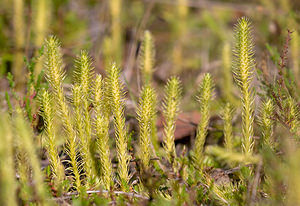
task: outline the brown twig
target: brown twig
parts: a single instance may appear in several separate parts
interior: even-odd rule
[[[249,202],[250,200],[249,206],[254,205],[256,197],[257,189],[259,183],[260,177],[262,166],[262,161],[260,161],[257,166],[256,169],[254,180],[253,179],[251,194],[250,198]]]
[[[240,170],[241,170],[242,167],[250,167],[254,165],[252,164],[246,164],[248,165],[238,166],[234,168],[229,169],[224,171],[224,175],[225,173],[226,175],[234,173]]]
[[[149,198],[139,194],[126,192],[120,191],[116,191],[100,190],[90,190],[86,191],[86,194],[95,194],[108,193],[112,193],[116,195],[123,195],[134,198],[138,198],[146,200],[150,199]],[[70,193],[66,193],[64,196],[60,197],[53,198],[53,200],[64,200],[71,199],[73,195],[74,196],[79,195],[79,192],[68,192]]]

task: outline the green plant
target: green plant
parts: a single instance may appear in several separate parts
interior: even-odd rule
[[[257,52],[262,63],[255,64],[251,24],[244,16],[236,23],[236,40],[233,65],[234,76],[240,90],[241,104],[236,103],[235,91],[230,73],[231,63],[230,48],[225,26],[233,19],[232,12],[221,11],[211,7],[209,12],[203,9],[203,21],[193,21],[192,17],[198,16],[198,6],[203,7],[214,5],[182,0],[161,3],[145,2],[145,13],[121,15],[121,11],[137,11],[131,5],[140,5],[137,10],[142,8],[144,2],[137,1],[113,0],[108,2],[86,1],[75,2],[66,1],[52,1],[54,15],[63,16],[62,21],[72,24],[91,10],[80,10],[86,6],[98,9],[97,4],[108,11],[98,15],[90,15],[87,21],[94,25],[94,17],[103,23],[107,17],[112,24],[110,36],[103,41],[104,55],[108,58],[103,63],[93,51],[98,49],[98,45],[83,45],[95,60],[83,49],[77,57],[73,66],[70,56],[77,51],[77,45],[61,49],[59,41],[51,35],[47,40],[44,47],[37,52],[29,44],[32,39],[28,37],[25,54],[34,58],[25,58],[25,65],[28,70],[26,93],[17,92],[17,78],[9,73],[7,77],[10,90],[3,94],[7,102],[7,112],[0,112],[0,181],[1,199],[5,205],[51,205],[55,204],[90,205],[118,204],[123,205],[278,205],[297,205],[299,201],[299,144],[300,119],[298,87],[295,82],[297,45],[292,45],[292,60],[288,61],[289,42],[293,34],[289,31],[281,54],[276,50],[276,40],[266,46],[272,58],[261,55],[261,42],[271,37],[270,31],[264,31],[266,36],[260,36],[261,27],[257,26]],[[180,16],[172,22],[174,28],[172,32],[156,30],[170,22],[172,14],[165,11],[166,22],[149,14],[160,10],[169,3],[175,4],[176,13]],[[201,64],[201,71],[182,72],[180,77],[166,78],[164,68],[178,60],[179,64],[173,65],[187,69],[192,67],[189,61],[196,61]],[[287,22],[297,29],[297,13],[288,13],[292,8],[289,2],[280,1],[278,5],[282,6],[282,13],[294,16],[288,21],[273,15],[272,19],[280,25]],[[177,42],[172,53],[179,56],[174,60],[161,47],[166,42],[164,35],[175,35]],[[154,30],[158,47],[155,60],[153,37],[149,31],[145,31],[143,41],[140,48],[138,40],[143,29],[149,26]],[[54,21],[52,27],[58,30],[58,35],[68,41],[72,33]],[[189,99],[194,93],[195,75],[203,78],[199,86],[197,105]],[[45,75],[47,83],[43,83],[42,73],[37,78],[34,74],[39,61],[45,61]],[[124,62],[117,57],[123,52],[122,40],[126,38],[126,45],[132,49]],[[108,65],[108,60],[117,60],[120,65],[128,64],[122,75],[120,68],[113,64],[105,68],[108,74],[102,74],[102,68]],[[136,20],[132,16],[142,16],[138,29],[131,34],[131,27],[127,22]],[[75,69],[73,79],[64,77],[69,68]],[[260,81],[252,81],[254,65],[258,72]],[[0,16],[0,43],[1,47],[2,23],[6,24],[8,20]],[[133,66],[135,48],[140,49],[137,55],[138,64]],[[275,12],[278,6],[270,1],[264,0]],[[205,36],[205,42],[186,37]],[[141,76],[132,76],[134,69],[138,67]],[[214,33],[218,36],[213,44],[209,35]],[[158,101],[162,101],[162,112],[156,108]],[[254,99],[261,105],[260,109],[254,107]],[[192,43],[195,50],[183,49],[191,46],[187,43]],[[223,70],[219,73],[225,77],[217,76],[220,65]],[[269,17],[268,9],[264,9],[264,16]],[[64,14],[68,5],[72,11]],[[247,7],[233,7],[241,11]],[[126,37],[122,31],[121,27],[126,28]],[[165,82],[165,92],[160,90]],[[261,93],[264,98],[255,98]],[[254,86],[261,88],[254,92]],[[147,17],[152,25],[147,25]],[[90,32],[92,42],[94,32]],[[157,69],[154,76],[154,64]],[[80,9],[73,12],[73,7]],[[69,32],[66,39],[64,32]],[[24,8],[29,4],[25,1]],[[98,70],[101,74],[94,75]],[[258,21],[254,18],[255,26]]]
[[[74,122],[76,129],[78,139],[79,137],[79,142],[80,154],[82,158],[82,165],[85,173],[89,180],[93,180],[92,165],[92,159],[90,156],[90,137],[85,131],[83,119],[82,117],[84,116],[85,118],[84,119],[88,119],[89,121],[89,117],[86,117],[84,115],[82,111],[82,102],[83,96],[81,92],[81,86],[75,85],[72,89],[73,98],[74,112]],[[90,186],[90,181],[88,181],[88,186]]]
[[[29,172],[30,174],[30,167],[26,153],[20,148],[20,143],[17,143],[15,155],[17,160],[16,163],[16,171],[19,175],[19,185],[21,189],[20,195],[20,199],[21,199],[25,202],[30,201],[30,199],[32,196],[33,192],[33,188],[27,183],[30,182]]]
[[[139,67],[141,72],[143,84],[147,86],[148,85],[152,82],[152,78],[155,60],[155,54],[153,38],[150,32],[149,31],[145,31],[144,34],[144,38],[142,42],[141,49],[139,53]]]
[[[172,27],[174,35],[173,36],[174,46],[172,50],[172,54],[173,68],[172,72],[176,74],[176,73],[180,73],[183,69],[185,61],[184,60],[184,46],[186,42],[186,38],[185,36],[187,32],[187,21],[189,13],[189,7],[187,6],[188,2],[187,0],[177,0],[176,2],[177,4],[174,9],[174,14],[175,14],[171,20]]]
[[[298,105],[292,97],[289,97],[287,100],[285,107],[288,108],[289,111],[288,120],[287,119],[291,131],[299,135],[298,133],[297,133],[300,125],[299,118],[299,109]]]
[[[152,117],[154,114],[153,108],[156,101],[155,100],[156,96],[154,90],[149,86],[147,86],[142,89],[140,98],[138,112],[137,110],[140,132],[139,142],[140,150],[140,155],[141,161],[145,170],[149,168],[150,164],[151,150],[152,143],[151,142],[151,136],[152,132],[151,128],[152,124]]]
[[[225,148],[229,151],[233,151],[234,147],[233,141],[234,139],[233,140],[232,117],[233,109],[229,102],[227,103],[222,114],[222,118],[224,122],[224,134]]]
[[[45,188],[44,183],[44,178],[42,173],[40,169],[40,165],[37,153],[36,154],[36,149],[33,142],[32,135],[33,137],[32,132],[24,118],[21,110],[17,108],[17,115],[15,118],[14,122],[16,126],[16,134],[18,138],[19,149],[22,148],[22,152],[26,152],[25,153],[28,159],[28,163],[29,163],[32,170],[33,175],[33,179],[35,182],[35,191],[38,197],[38,201],[42,205],[48,205],[49,201],[47,200],[48,194]]]
[[[45,128],[46,137],[44,141],[44,144],[48,153],[47,154],[50,164],[52,175],[53,180],[56,187],[57,187],[61,184],[64,179],[65,174],[64,173],[64,168],[60,160],[58,153],[58,148],[56,144],[57,141],[56,136],[53,118],[54,118],[55,114],[53,110],[53,103],[52,99],[53,99],[50,95],[48,91],[43,91],[40,98],[41,112],[42,110],[41,115],[43,116]]]
[[[113,185],[113,172],[110,158],[109,137],[109,115],[110,117],[109,108],[109,104],[105,98],[105,84],[102,78],[99,74],[95,79],[94,94],[94,99],[93,103],[95,110],[95,118],[94,122],[95,126],[95,133],[97,138],[96,142],[100,154],[100,158],[101,176],[103,185],[106,189],[110,189]]]
[[[272,101],[273,100],[268,99],[267,101],[264,101],[261,107],[260,116],[260,122],[259,122],[262,128],[262,133],[263,143],[271,147],[274,145],[274,141],[272,137],[274,121],[272,118],[274,113],[274,105]]]
[[[222,62],[223,80],[223,86],[224,84],[223,92],[224,98],[228,101],[233,105],[238,105],[237,99],[234,97],[233,92],[234,85],[233,84],[232,72],[231,70],[232,60],[231,47],[229,43],[230,42],[225,42],[222,49]]]
[[[46,58],[45,62],[46,72],[45,70],[46,77],[52,89],[53,95],[57,103],[58,109],[58,113],[60,117],[63,124],[64,129],[66,136],[66,140],[65,151],[70,158],[71,168],[67,169],[74,173],[74,181],[76,189],[79,189],[81,185],[80,174],[80,169],[81,167],[79,162],[77,161],[78,157],[78,145],[76,141],[76,133],[73,127],[72,123],[69,109],[64,95],[62,83],[64,78],[64,73],[62,69],[62,57],[60,49],[60,44],[56,37],[52,36],[46,40],[45,57]]]
[[[196,165],[200,168],[202,167],[203,157],[203,149],[205,141],[207,135],[207,131],[209,123],[210,115],[210,109],[211,101],[213,97],[213,93],[214,87],[210,74],[205,74],[205,75],[199,88],[199,93],[198,100],[200,104],[200,107],[201,119],[198,125],[197,129],[196,140],[195,138],[194,156]]]
[[[233,70],[235,79],[237,83],[240,88],[242,94],[241,98],[242,104],[242,139],[243,137],[242,147],[245,154],[252,154],[254,144],[253,133],[253,125],[254,117],[253,110],[254,112],[253,99],[253,91],[251,87],[251,83],[254,64],[254,60],[253,55],[254,55],[250,21],[247,18],[243,17],[237,21],[236,32],[235,40],[236,40],[234,52]]]
[[[121,19],[122,21],[121,14],[122,4],[122,0],[113,0],[109,1],[109,8],[111,20],[110,35],[105,37],[103,45],[104,64],[105,68],[109,68],[112,61],[114,61],[118,63],[120,63],[122,59],[123,51],[122,53],[123,45],[122,33],[123,31],[121,25]]]
[[[117,151],[118,165],[118,173],[120,184],[122,189],[125,189],[129,181],[128,166],[130,158],[127,146],[128,136],[125,124],[124,107],[124,103],[125,99],[124,96],[123,85],[120,79],[120,69],[115,65],[117,64],[112,64],[108,72],[108,81],[110,104],[114,118],[114,123],[116,142]]]
[[[176,123],[177,118],[179,110],[179,105],[181,97],[181,89],[180,80],[176,77],[171,77],[167,82],[167,83],[165,87],[165,96],[163,104],[163,111],[165,120],[164,131],[164,146],[167,156],[168,161],[173,164],[176,157],[175,145],[174,140],[174,135],[176,127],[175,123]]]
[[[11,125],[8,123],[10,120],[7,114],[6,116],[1,116],[0,121],[0,131],[1,129],[2,133],[0,136],[2,144],[0,146],[0,172],[1,176],[0,181],[1,194],[0,196],[2,200],[2,204],[5,206],[15,206],[17,205],[16,192],[17,184],[15,178],[14,164],[13,141],[13,135]]]
[[[143,83],[144,87],[148,87],[151,85],[153,76],[155,61],[155,52],[154,43],[152,35],[149,30],[144,32],[144,37],[139,54],[138,58],[139,62],[139,67],[141,74],[142,78],[141,82]],[[151,108],[148,108],[152,110],[151,113],[152,115],[150,116],[151,120],[151,133],[150,137],[154,148],[157,152],[159,146],[158,145],[158,141],[156,123],[157,117],[156,112],[157,108],[156,98],[152,98]],[[156,96],[155,91],[152,95]]]
[[[82,156],[83,167],[87,177],[88,177],[88,187],[95,181],[95,177],[93,169],[93,161],[92,163],[93,158],[91,157],[92,153],[90,149],[92,136],[91,120],[90,117],[89,109],[92,90],[92,86],[91,82],[93,78],[93,69],[91,65],[91,61],[86,51],[81,51],[80,56],[76,60],[76,68],[74,78],[73,99],[75,110],[75,123],[77,124],[77,128],[78,134],[80,140],[81,158]]]

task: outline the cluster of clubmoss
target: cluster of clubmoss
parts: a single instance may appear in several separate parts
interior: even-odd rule
[[[40,114],[43,118],[45,135],[42,135],[42,142],[46,152],[50,167],[49,173],[50,181],[58,195],[66,195],[71,190],[84,197],[87,191],[92,190],[99,193],[111,191],[112,194],[119,194],[130,195],[134,198],[152,200],[153,196],[167,200],[174,197],[178,203],[190,203],[186,195],[186,188],[190,189],[198,185],[196,192],[203,192],[197,203],[210,198],[219,205],[227,205],[233,202],[231,193],[239,194],[242,187],[229,183],[221,186],[213,183],[213,178],[209,176],[205,169],[209,164],[207,156],[216,156],[231,167],[237,164],[244,168],[247,174],[239,174],[242,186],[246,185],[248,178],[253,178],[254,169],[247,169],[247,164],[254,164],[259,168],[264,157],[255,151],[267,149],[274,153],[274,140],[273,136],[275,103],[272,99],[266,99],[261,106],[259,117],[259,124],[261,128],[261,148],[255,148],[254,129],[254,93],[252,84],[254,61],[253,42],[251,34],[251,25],[248,19],[243,17],[237,22],[233,66],[233,73],[241,94],[242,123],[240,144],[236,144],[232,123],[234,110],[230,103],[233,98],[228,91],[225,96],[229,98],[221,115],[224,122],[224,148],[212,146],[204,148],[206,138],[208,134],[211,115],[211,107],[214,95],[214,85],[212,76],[208,73],[204,75],[203,79],[199,86],[198,97],[201,118],[198,125],[194,144],[190,157],[176,153],[175,139],[176,123],[180,109],[180,102],[182,94],[181,83],[178,77],[170,77],[166,84],[162,110],[164,118],[164,125],[162,147],[159,146],[156,129],[157,105],[157,95],[152,84],[152,77],[155,60],[155,55],[153,39],[149,31],[145,32],[139,56],[139,63],[143,86],[141,90],[137,110],[137,117],[139,129],[137,155],[131,153],[128,144],[130,136],[126,125],[125,110],[126,94],[121,78],[120,68],[114,63],[107,68],[107,77],[103,78],[100,74],[95,75],[91,59],[86,51],[82,51],[76,60],[71,102],[66,97],[63,86],[63,82],[65,75],[59,39],[53,36],[49,37],[46,42],[44,54],[46,79],[50,88],[39,93]],[[47,205],[51,195],[47,190],[44,184],[44,177],[40,167],[39,160],[34,142],[34,134],[24,118],[23,110],[16,107],[16,113],[0,118],[0,128],[6,135],[0,135],[1,140],[8,147],[0,146],[0,166],[2,197],[10,197],[4,201],[4,205],[16,205],[16,186],[15,169],[19,177],[19,182],[21,186],[20,198],[24,201],[35,202],[41,205]],[[297,135],[299,131],[299,109],[294,99],[290,95],[283,103],[289,112],[287,123],[288,127],[293,134]],[[228,88],[232,84],[229,77],[228,46],[224,46],[224,71]],[[154,174],[168,177],[164,183],[171,191],[155,187]],[[115,169],[111,153],[112,148],[110,139],[114,136],[117,169]],[[63,135],[63,151],[67,157],[61,158],[58,140]],[[35,183],[28,190],[24,189],[28,184],[27,180]],[[297,168],[294,159],[290,158],[290,165]],[[135,161],[138,166],[135,171],[130,163]],[[133,190],[146,195],[144,196],[129,192]],[[57,132],[61,124],[63,130],[63,134]],[[118,10],[111,12],[118,18]],[[114,135],[110,131],[111,122],[113,126]],[[290,192],[291,199],[295,198],[294,193]],[[118,26],[113,24],[114,29],[118,32]],[[15,125],[16,131],[14,132],[11,125]],[[106,190],[97,191],[98,187]],[[106,198],[113,198],[107,194]],[[17,159],[16,165],[12,162]],[[249,193],[251,198],[254,193]],[[137,172],[139,176],[135,180]],[[118,39],[117,33],[114,38]]]

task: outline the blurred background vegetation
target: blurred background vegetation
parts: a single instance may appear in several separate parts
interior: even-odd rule
[[[7,86],[5,75],[10,71],[15,76],[17,87],[22,91],[26,77],[26,65],[23,58],[29,59],[39,55],[38,49],[42,47],[44,39],[50,34],[56,35],[62,42],[65,66],[68,72],[73,69],[73,57],[77,55],[81,49],[87,49],[94,60],[96,71],[101,73],[113,59],[123,70],[125,79],[134,90],[139,86],[137,82],[137,55],[142,38],[144,30],[150,30],[155,38],[156,55],[155,72],[154,76],[157,83],[165,82],[169,74],[181,75],[185,87],[184,91],[185,97],[184,102],[189,109],[188,101],[192,95],[189,89],[199,83],[200,76],[205,72],[211,72],[219,89],[231,76],[221,75],[225,64],[230,64],[233,36],[233,25],[240,16],[248,16],[253,23],[256,56],[259,63],[263,59],[269,64],[267,48],[273,51],[281,50],[288,28],[298,36],[299,26],[299,14],[300,2],[296,0],[259,0],[253,1],[239,0],[224,1],[188,0],[87,0],[1,0],[0,17],[0,61],[1,91],[5,90]],[[299,49],[295,47],[290,67],[298,71],[299,63]],[[43,69],[41,57],[36,66],[36,75]],[[223,93],[228,97],[233,94]],[[198,81],[190,81],[198,77]],[[299,41],[297,36],[294,41]],[[225,84],[226,88],[231,86]]]

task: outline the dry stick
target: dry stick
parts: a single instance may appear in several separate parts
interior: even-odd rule
[[[151,160],[149,161],[158,161],[162,160],[158,157],[154,157],[149,159]],[[141,160],[139,159],[135,158],[137,159],[132,159],[128,162],[137,162]],[[116,160],[112,160],[113,165],[114,164],[117,164],[119,162]]]
[[[224,171],[224,174],[229,175],[227,174],[232,174],[240,170],[241,170],[242,167],[250,167],[254,165],[252,164],[245,164],[247,165],[239,166],[235,167]]]
[[[155,2],[149,2],[148,5],[147,9],[142,18],[139,24],[133,37],[129,51],[129,55],[128,56],[126,65],[124,69],[124,72],[125,80],[126,78],[129,83],[131,80],[131,79],[133,71],[133,67],[135,60],[135,55],[137,48],[137,43],[138,37],[139,37],[142,30],[150,16],[151,12]]]
[[[157,160],[159,161],[157,161],[158,165],[163,172],[166,173],[167,170],[165,166],[161,163],[161,159],[158,157],[157,156],[153,145],[151,142],[151,145],[150,145],[152,153],[154,156],[154,157],[149,159],[152,161]]]
[[[147,200],[150,198],[140,195],[140,194],[124,192],[122,191],[116,191],[100,190],[90,190],[86,191],[86,194],[108,193],[112,193],[111,192],[117,195],[124,195],[130,197],[143,199]],[[66,193],[65,196],[62,197],[52,198],[52,200],[62,200],[71,199],[73,195],[79,195],[79,193],[77,192],[69,192],[71,193]]]
[[[259,161],[259,162],[256,169],[256,173],[253,181],[251,193],[249,205],[252,206],[250,205],[254,205],[257,191],[257,188],[259,183],[259,179],[262,167],[262,163],[263,165],[262,161]]]

